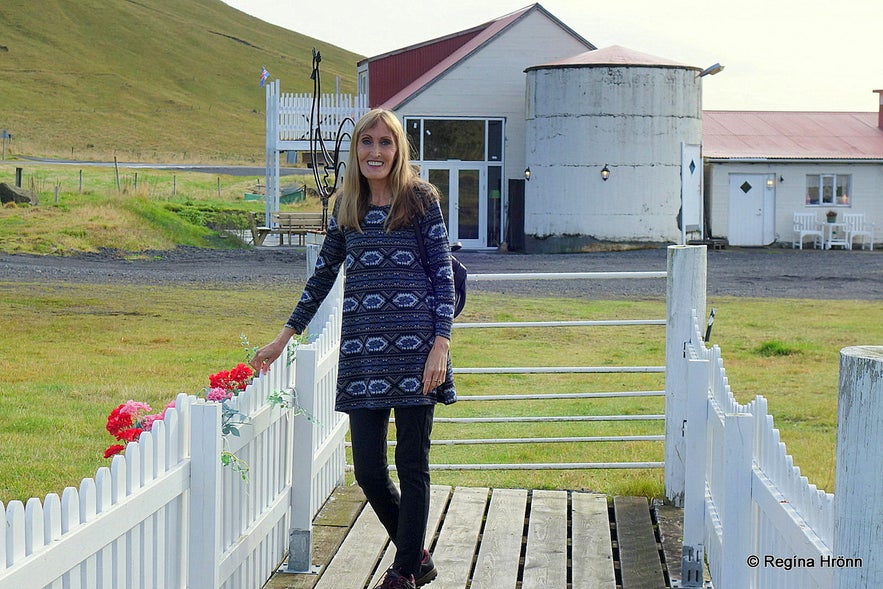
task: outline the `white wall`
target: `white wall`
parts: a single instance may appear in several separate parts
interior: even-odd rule
[[[879,163],[783,163],[775,162],[740,163],[710,163],[706,183],[706,192],[709,196],[711,235],[715,237],[727,237],[729,221],[729,175],[734,173],[743,174],[773,174],[777,179],[775,190],[775,221],[776,241],[791,244],[793,212],[815,212],[822,219],[828,210],[835,210],[839,213],[847,212],[864,213],[868,221],[876,223],[875,242],[883,241],[883,166]],[[849,207],[824,205],[820,206],[806,206],[806,174],[852,174],[852,191]]]
[[[433,84],[396,110],[398,117],[421,116],[505,117],[504,191],[507,178],[522,178],[525,167],[525,68],[569,57],[586,51],[587,47],[535,9],[470,57],[448,71]]]

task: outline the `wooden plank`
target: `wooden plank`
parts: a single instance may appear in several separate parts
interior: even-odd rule
[[[341,587],[363,587],[373,572],[381,553],[389,540],[386,532],[373,511],[365,507],[338,551],[337,555],[323,572],[315,587],[319,589],[337,589]]]
[[[659,505],[655,508],[666,568],[671,582],[683,580],[682,572],[683,530],[683,520],[684,510],[670,505]],[[710,581],[710,577],[706,574],[706,579]]]
[[[536,490],[532,495],[522,589],[567,589],[567,548],[568,524],[567,520],[568,502],[566,491],[550,491]]]
[[[607,497],[604,495],[574,492],[571,497],[572,509],[572,555],[571,559],[572,575],[572,589],[615,589],[616,585],[609,521]]]
[[[433,558],[439,573],[437,579],[431,584],[432,589],[462,589],[466,587],[472,566],[473,558],[478,541],[489,491],[487,488],[457,488],[454,492],[441,529]]]
[[[428,548],[442,524],[444,517],[444,513],[451,491],[451,487],[447,486],[432,486],[430,498],[430,509],[428,518],[426,538],[426,547]],[[387,548],[381,561],[369,585],[372,588],[379,583],[382,577],[392,564],[395,557],[396,547],[391,542]]]
[[[493,491],[487,515],[480,548],[470,588],[475,589],[516,589],[517,585],[527,502],[527,490],[498,489]]]
[[[646,498],[634,497],[614,497],[614,509],[622,578],[622,589],[659,589],[665,587],[665,583],[655,535]]]

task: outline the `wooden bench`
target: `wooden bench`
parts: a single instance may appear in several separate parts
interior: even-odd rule
[[[285,236],[288,235],[288,245],[293,245],[291,236],[298,236],[298,245],[304,245],[306,235],[315,233],[322,235],[325,231],[322,212],[277,212],[271,214],[271,222],[269,226],[265,225],[265,215],[261,213],[253,213],[251,228],[254,246],[262,246],[268,235],[279,235],[279,245],[283,245]]]

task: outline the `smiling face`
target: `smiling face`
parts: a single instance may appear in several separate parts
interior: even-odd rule
[[[396,162],[397,148],[393,134],[384,121],[378,121],[374,126],[364,130],[358,137],[357,146],[357,153],[360,172],[367,180],[370,185],[378,182],[385,183]]]

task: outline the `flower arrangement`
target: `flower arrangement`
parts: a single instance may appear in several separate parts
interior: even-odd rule
[[[174,407],[174,401],[170,402],[160,413],[152,413],[151,407],[145,403],[129,400],[111,411],[107,419],[106,430],[119,441],[129,442],[137,441],[143,431],[150,431],[154,422],[163,419],[167,410]],[[108,458],[125,450],[125,445],[115,444],[107,448],[103,457]]]
[[[245,422],[240,413],[231,407],[227,406],[226,402],[245,390],[254,375],[253,370],[244,363],[239,363],[233,369],[216,373],[209,376],[209,387],[204,390],[206,401],[219,402],[224,405],[222,416],[222,430],[224,434],[239,435],[238,425]],[[170,402],[161,412],[155,414],[147,403],[130,400],[112,410],[108,416],[106,430],[119,441],[127,443],[138,440],[142,432],[150,431],[154,422],[163,419],[167,410],[174,407],[174,401]],[[248,471],[248,465],[231,452],[225,451],[220,458],[224,465],[233,467],[244,479]],[[125,450],[125,444],[112,444],[103,454],[106,459]]]
[[[202,391],[206,401],[222,403],[222,432],[226,448],[226,435],[239,436],[239,425],[246,423],[248,419],[226,402],[244,391],[254,378],[254,372],[247,363],[257,349],[250,346],[246,337],[241,335],[241,342],[246,351],[245,362],[238,363],[234,368],[208,375],[209,386]],[[143,431],[150,431],[155,421],[163,419],[167,410],[176,406],[174,401],[168,403],[162,411],[157,413],[146,403],[130,400],[112,410],[107,418],[106,429],[118,441],[124,443],[108,446],[103,457],[108,458],[125,451],[125,443],[137,441]],[[296,415],[307,413],[297,404],[296,393],[275,391],[269,395],[268,400],[271,404],[286,409],[294,409]],[[232,468],[247,482],[248,463],[226,449],[221,454],[220,459],[223,465]],[[309,340],[305,337],[294,337],[294,345],[290,346],[286,360],[289,365],[295,361],[297,345]],[[307,419],[313,423],[313,418],[307,414]]]

